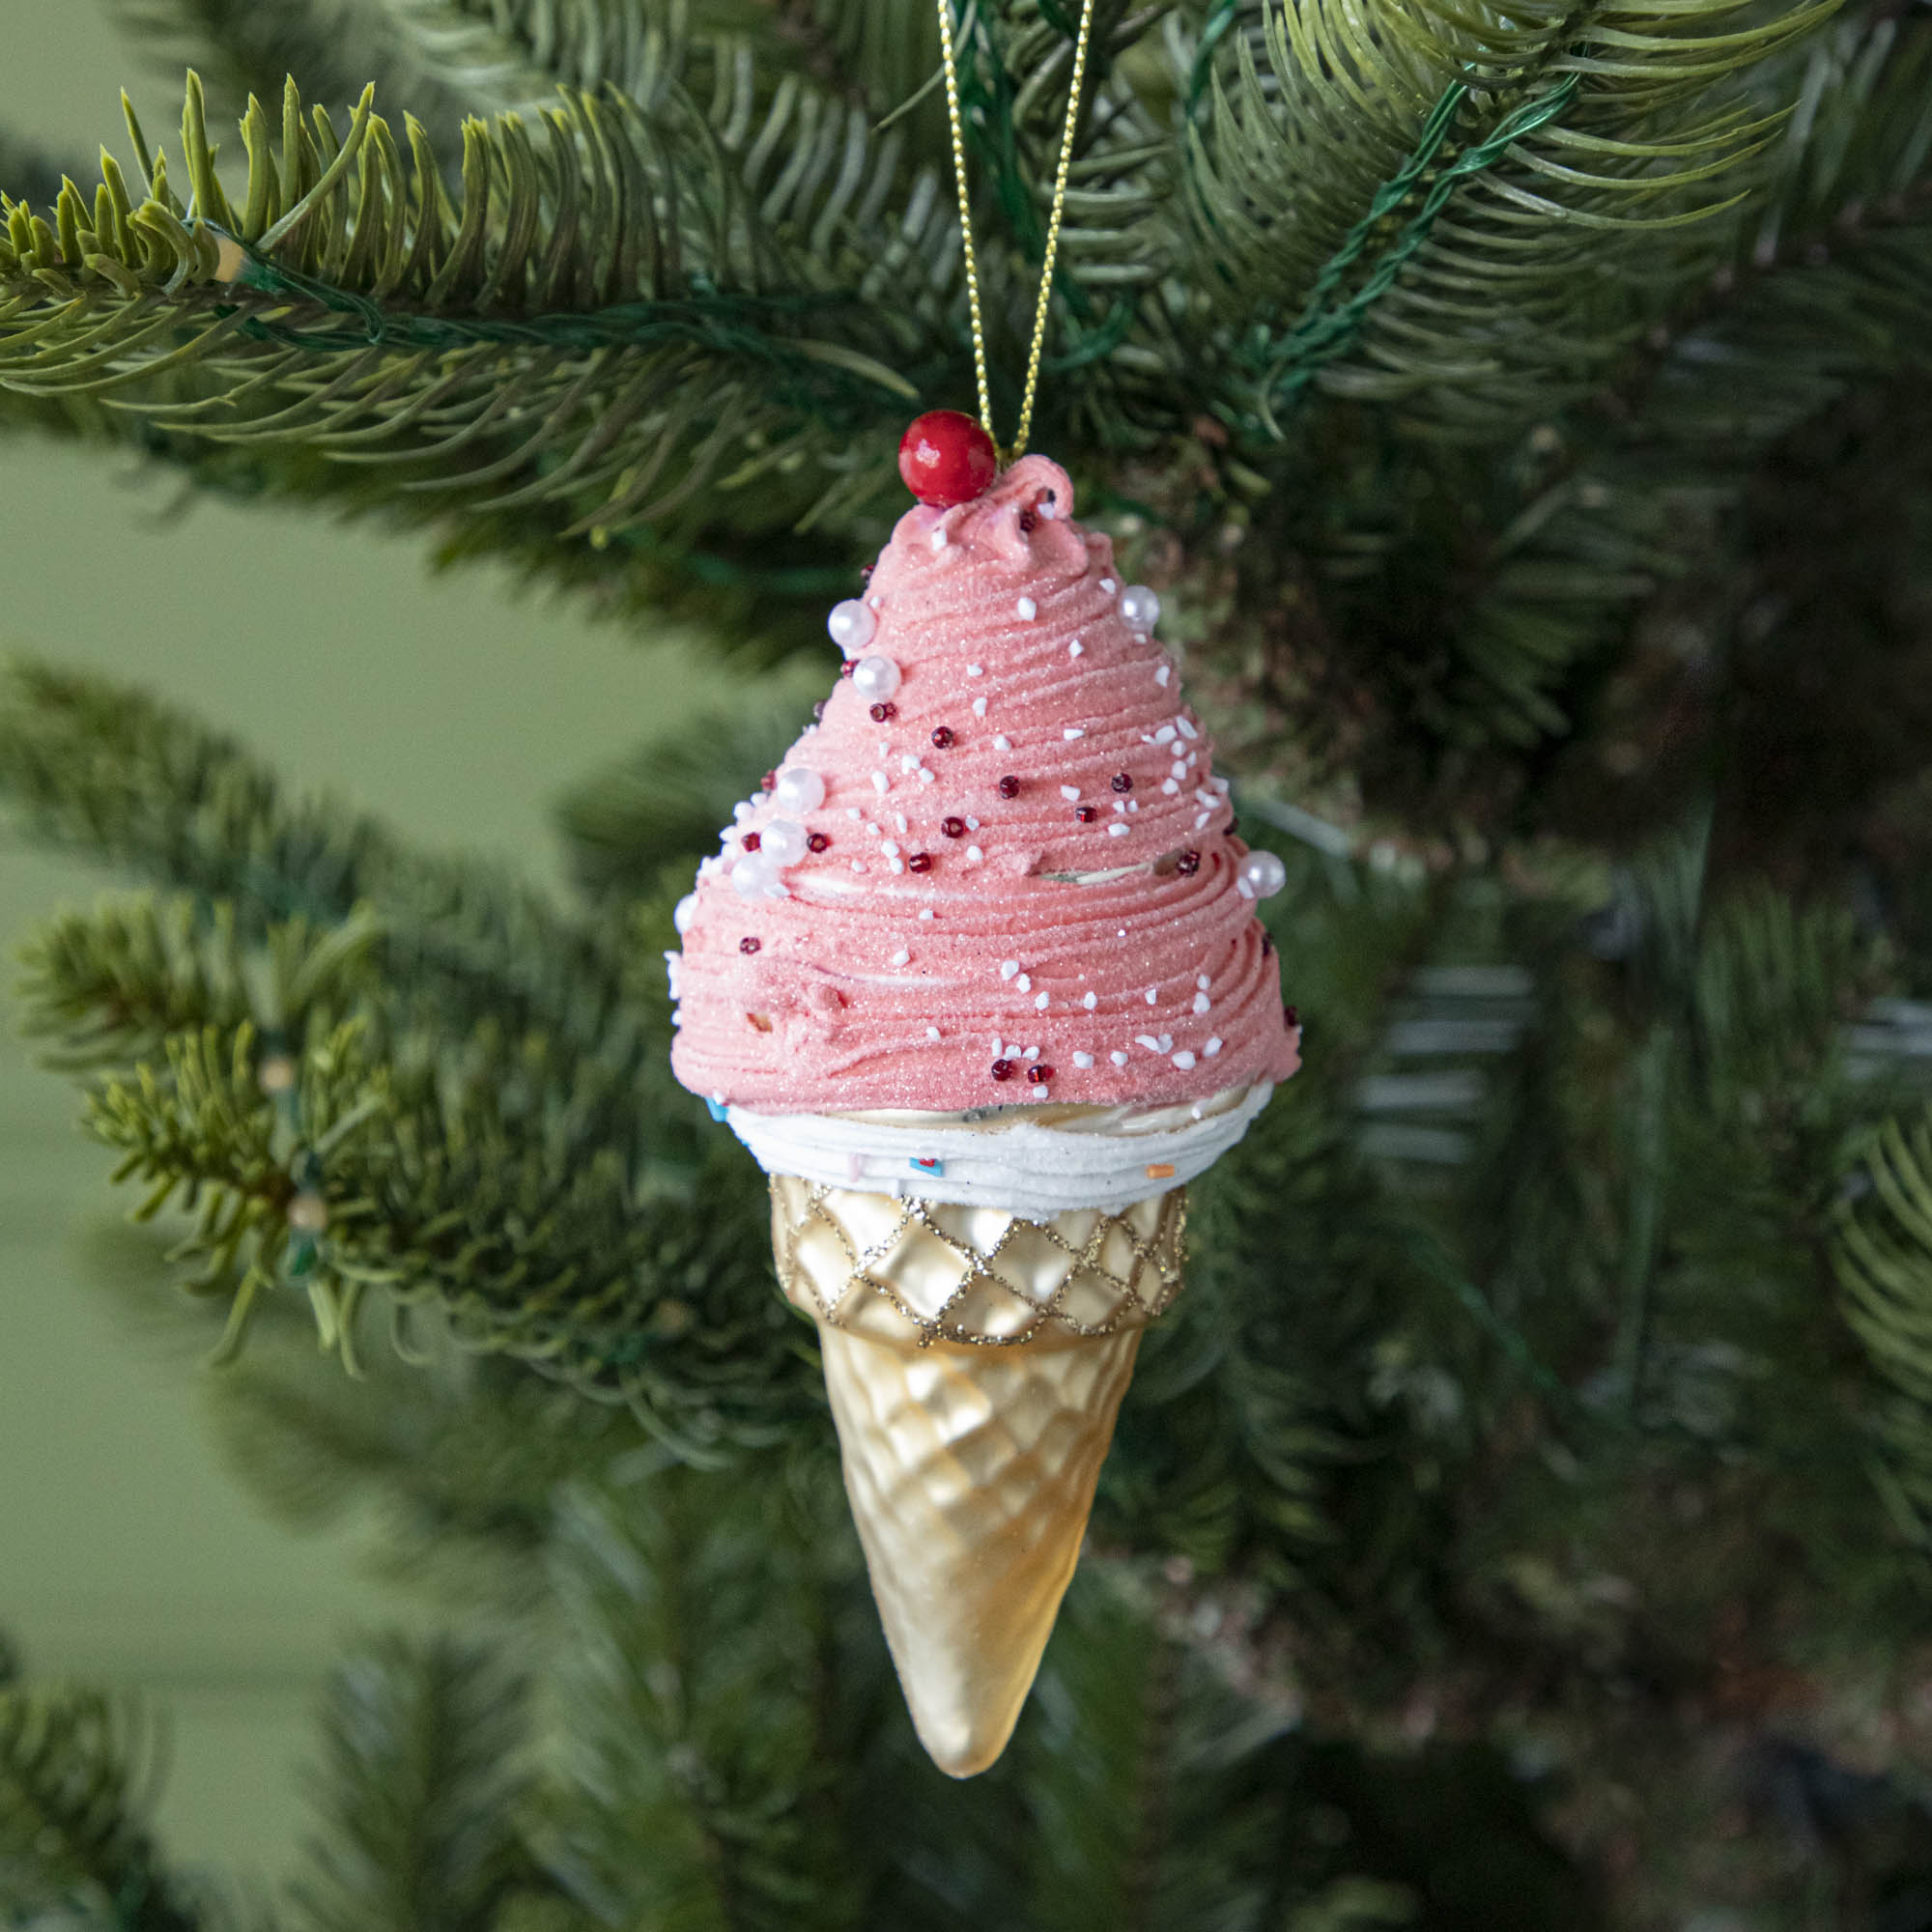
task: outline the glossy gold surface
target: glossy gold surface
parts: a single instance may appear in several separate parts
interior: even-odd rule
[[[816,1319],[848,1493],[888,1642],[921,1740],[941,1769],[962,1778],[987,1767],[1005,1747],[1031,1685],[1080,1550],[1096,1483],[1146,1324],[1179,1293],[1184,1190],[1148,1198],[1116,1216],[1080,1209],[1039,1223],[1003,1213],[818,1186],[782,1175],[772,1179],[775,1251],[786,1295]]]
[[[1116,1214],[1082,1208],[1038,1221],[998,1209],[821,1186],[788,1175],[771,1177],[774,1249],[781,1280],[794,1303],[828,1323],[881,1337],[1028,1347],[1048,1333],[1099,1336],[1145,1324],[1162,1312],[1179,1291],[1186,1200],[1184,1187],[1147,1197]]]
[[[1053,1336],[1017,1349],[880,1340],[820,1322],[825,1374],[840,1441],[844,1478],[886,1634],[920,1740],[942,1770],[963,1778],[997,1759],[1014,1726],[1076,1564],[1097,1479],[1141,1338],[1138,1326],[1095,1339]]]

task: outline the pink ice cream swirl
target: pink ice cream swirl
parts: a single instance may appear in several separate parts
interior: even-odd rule
[[[1108,538],[1072,523],[1070,481],[1050,460],[1029,455],[970,504],[907,512],[872,572],[866,597],[877,629],[859,656],[890,659],[901,676],[883,718],[847,676],[785,758],[823,780],[823,803],[802,811],[766,793],[726,834],[723,852],[702,865],[672,974],[681,1015],[672,1066],[688,1089],[743,1108],[781,1113],[895,1109],[939,1113],[1031,1103],[1163,1106],[1287,1078],[1298,1065],[1298,1028],[1282,1005],[1277,957],[1238,883],[1244,856],[1205,731],[1180,700],[1173,659],[1126,620]],[[728,875],[750,848],[777,881],[770,895],[743,896]],[[763,839],[781,821],[803,828],[810,849],[775,866]]]

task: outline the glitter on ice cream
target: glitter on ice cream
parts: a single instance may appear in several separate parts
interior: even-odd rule
[[[683,952],[669,956],[680,1019],[672,1065],[682,1084],[712,1100],[770,1173],[1041,1215],[1079,1206],[1112,1209],[1186,1181],[1228,1148],[1298,1063],[1299,1027],[1281,1000],[1278,961],[1254,910],[1283,880],[1281,861],[1240,843],[1206,732],[1181,699],[1175,661],[1152,638],[1158,600],[1118,579],[1108,539],[1072,522],[1069,479],[1045,457],[1026,456],[972,502],[902,516],[861,598],[837,607],[828,626],[848,661],[823,714],[796,742],[769,789],[744,806],[678,914]]]

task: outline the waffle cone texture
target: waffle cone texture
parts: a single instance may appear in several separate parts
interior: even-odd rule
[[[816,1321],[847,1492],[888,1642],[921,1740],[941,1769],[963,1778],[991,1765],[1010,1737],[1077,1561],[1094,1492],[1144,1329],[1179,1293],[1185,1189],[1148,1197],[1114,1214],[1080,1208],[1040,1221],[997,1210],[831,1187],[781,1175],[772,1177],[774,1256],[784,1293]]]

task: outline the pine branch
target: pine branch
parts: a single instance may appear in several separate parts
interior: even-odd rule
[[[1853,1147],[1833,1229],[1831,1255],[1845,1319],[1863,1349],[1878,1396],[1865,1416],[1875,1450],[1872,1472],[1897,1531],[1922,1551],[1932,1551],[1932,1124],[1893,1118],[1876,1125]]]
[[[1427,7],[1409,11],[1403,32],[1373,41],[1346,11],[1298,6],[1267,19],[1266,76],[1241,35],[1232,93],[1217,77],[1212,135],[1196,138],[1191,206],[1205,248],[1229,261],[1234,291],[1265,331],[1238,352],[1254,384],[1233,419],[1266,431],[1277,408],[1310,379],[1309,337],[1316,321],[1351,285],[1376,295],[1362,319],[1359,359],[1331,366],[1321,382],[1332,392],[1404,404],[1422,419],[1460,435],[1492,435],[1576,391],[1640,332],[1663,291],[1690,279],[1703,256],[1675,242],[1675,231],[1719,212],[1750,184],[1742,170],[1764,151],[1776,112],[1749,102],[1740,84],[1827,16],[1830,7],[1798,8],[1728,32],[1734,0],[1691,12],[1582,6],[1483,31]],[[1427,106],[1449,103],[1451,87],[1465,88],[1452,152],[1483,157],[1465,185],[1441,198],[1456,162],[1421,207],[1426,232],[1393,222],[1344,242],[1342,213],[1361,207],[1424,130]],[[1568,99],[1539,126],[1510,132],[1529,104]],[[1300,306],[1303,320],[1284,334],[1281,321]],[[1400,271],[1378,282],[1379,257]]]
[[[292,1888],[300,1922],[318,1932],[490,1932],[510,1894],[528,1887],[532,1874],[516,1832],[516,1816],[526,1798],[526,1690],[483,1650],[444,1637],[424,1642],[394,1636],[377,1640],[336,1667],[324,1705],[325,1765],[317,1793],[331,1837],[309,1846],[309,1868]]]
[[[216,178],[193,80],[183,130],[193,213],[175,194],[160,157],[142,152],[151,195],[137,206],[111,161],[93,199],[64,191],[50,224],[15,206],[0,252],[0,384],[34,395],[112,396],[143,431],[322,451],[329,462],[381,467],[389,493],[438,492],[444,507],[561,508],[580,539],[662,521],[709,486],[762,477],[792,489],[794,517],[825,492],[831,440],[895,422],[919,390],[897,368],[935,370],[951,353],[937,328],[944,283],[923,296],[904,271],[939,209],[920,191],[900,247],[878,251],[877,225],[906,195],[894,138],[870,143],[861,121],[809,98],[754,118],[749,72],[705,114],[674,91],[650,111],[618,97],[573,96],[535,124],[513,118],[465,128],[462,201],[451,205],[427,137],[412,131],[407,161],[365,93],[345,133],[285,94],[279,156],[259,105],[242,123],[250,175],[239,208]]]
[[[577,882],[586,897],[598,902],[685,888],[695,865],[716,848],[721,827],[733,823],[733,809],[747,796],[747,787],[777,763],[798,735],[801,722],[825,690],[825,675],[816,666],[801,665],[763,680],[734,682],[731,698],[647,738],[619,764],[590,779],[566,797],[558,812]]]
[[[790,1497],[773,1481],[720,1484],[664,1467],[647,1484],[605,1497],[581,1494],[564,1515],[553,1576],[569,1635],[557,1653],[562,1775],[539,1838],[542,1860],[558,1882],[604,1923],[691,1925],[754,1932],[869,1923],[860,1906],[857,1864],[878,1856],[822,1813],[840,1768],[814,1729],[819,1589],[828,1571],[849,1578],[855,1559],[845,1531],[836,1528],[837,1490],[821,1481]],[[882,1660],[875,1635],[867,1673],[876,1684]],[[844,1703],[852,1687],[831,1684],[829,1693]]]
[[[30,1911],[80,1895],[129,1932],[196,1932],[202,1920],[165,1873],[140,1814],[151,1744],[133,1712],[117,1713],[103,1696],[85,1690],[38,1690],[16,1682],[0,1684],[0,1906]]]

